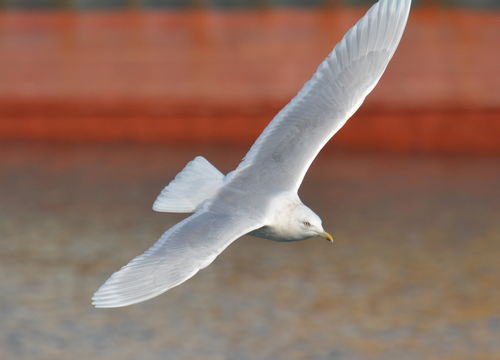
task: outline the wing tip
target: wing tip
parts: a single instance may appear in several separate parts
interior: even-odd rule
[[[180,277],[177,277],[174,281],[164,282],[162,287],[157,285],[154,279],[154,270],[148,272],[144,274],[130,273],[130,270],[134,269],[136,264],[141,260],[140,256],[138,262],[135,258],[128,264],[113,274],[93,295],[91,299],[91,304],[96,308],[117,308],[132,305],[149,300],[179,285],[194,276],[200,269],[196,269]]]
[[[152,292],[147,293],[141,292],[136,293],[138,294],[128,295],[120,294],[120,289],[115,286],[107,286],[105,282],[94,294],[91,299],[91,304],[96,308],[114,308],[123,307],[139,303],[150,299],[159,295],[164,292],[168,290],[168,289]]]

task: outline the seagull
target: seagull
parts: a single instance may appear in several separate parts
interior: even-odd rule
[[[332,236],[324,230],[321,218],[302,202],[297,193],[303,179],[311,163],[325,144],[346,122],[362,104],[365,98],[377,84],[395,51],[404,31],[412,0],[380,0],[350,29],[317,69],[313,76],[298,93],[271,121],[236,168],[225,176],[201,155],[191,160],[161,192],[153,204],[153,210],[160,212],[193,213],[164,233],[152,247],[113,274],[92,297],[93,306],[100,308],[121,307],[141,302],[155,297],[193,277],[198,271],[208,266],[227,247],[241,236],[246,235],[282,242],[289,242],[321,237],[333,242]]]

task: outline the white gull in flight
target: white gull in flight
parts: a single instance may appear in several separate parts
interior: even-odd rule
[[[323,229],[321,218],[299,200],[297,192],[310,165],[323,146],[345,123],[361,105],[380,79],[396,49],[405,28],[412,0],[379,0],[347,33],[320,65],[313,76],[298,93],[274,118],[255,142],[238,167],[225,176],[202,157],[195,157],[160,194],[153,205],[154,211],[194,213],[166,231],[152,247],[113,274],[94,294],[92,301],[95,307],[119,307],[134,304],[154,297],[182,283],[210,264],[232,242],[246,234],[277,241],[296,241],[320,236],[332,241],[332,236]]]

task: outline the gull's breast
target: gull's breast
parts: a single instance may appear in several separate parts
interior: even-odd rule
[[[290,242],[304,240],[308,238],[300,237],[295,236],[290,233],[288,233],[281,231],[277,228],[270,226],[264,226],[249,233],[248,235],[273,241],[280,242]]]

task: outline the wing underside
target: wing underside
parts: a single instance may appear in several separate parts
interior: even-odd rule
[[[91,299],[95,307],[119,307],[129,305],[150,299],[187,280],[193,276],[201,269],[209,265],[228,245],[241,236],[261,226],[263,224],[253,224],[243,217],[237,218],[227,215],[222,215],[207,211],[193,214],[164,233],[160,239],[147,251],[132,260],[109,278],[98,290]]]

